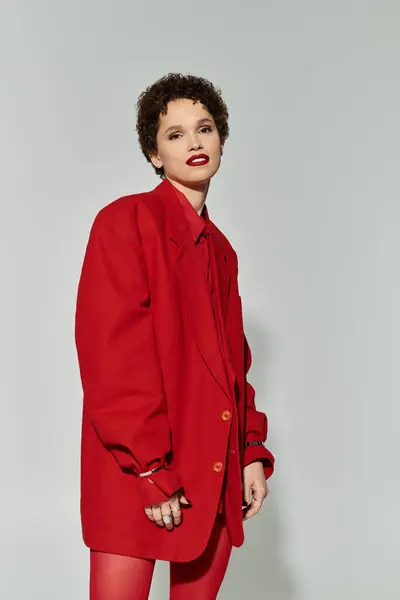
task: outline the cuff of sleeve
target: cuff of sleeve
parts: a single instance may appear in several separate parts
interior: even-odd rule
[[[244,462],[243,466],[245,467],[251,463],[257,461],[261,461],[263,465],[265,477],[267,479],[273,474],[274,468],[275,459],[271,452],[264,446],[256,445],[245,447],[244,452]]]
[[[179,474],[173,467],[166,465],[164,468],[151,475],[144,477],[137,476],[138,492],[143,506],[148,507],[154,504],[158,504],[164,502],[180,489],[182,488],[182,483]]]
[[[265,413],[255,410],[248,410],[246,416],[246,441],[254,438],[255,440],[261,439],[262,441],[266,440],[268,432],[268,419]]]

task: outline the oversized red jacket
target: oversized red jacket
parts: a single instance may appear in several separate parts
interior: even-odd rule
[[[263,460],[266,479],[274,470],[274,456],[263,446],[254,445],[244,449],[244,441],[267,440],[267,416],[255,408],[253,387],[245,379],[251,364],[251,353],[243,329],[242,309],[237,280],[238,268],[237,255],[223,233],[210,221],[209,225],[213,239],[221,310],[225,325],[224,339],[229,349],[232,368],[227,371],[224,364],[201,259],[195,249],[186,218],[171,181],[165,179],[152,191],[121,197],[99,211],[92,225],[80,276],[75,315],[75,337],[83,390],[81,454],[81,514],[83,539],[87,547],[118,554],[185,562],[198,557],[206,547],[217,511],[223,480],[226,473],[225,514],[232,545],[240,547],[244,540],[242,513],[242,468],[254,460]],[[182,507],[182,524],[170,532],[147,519],[143,507],[163,501],[180,487],[193,505],[189,508]],[[150,477],[137,476],[159,465],[166,466]]]

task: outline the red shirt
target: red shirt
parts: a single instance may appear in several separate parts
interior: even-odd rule
[[[222,353],[226,370],[231,368],[227,354],[229,350],[225,347],[222,332],[223,325],[218,317],[221,313],[217,306],[218,298],[214,291],[217,288],[215,280],[216,274],[212,266],[216,262],[210,258],[213,251],[213,241],[208,226],[209,219],[207,207],[204,205],[201,216],[197,212],[186,197],[181,191],[174,187],[174,189],[181,204],[188,222],[192,238],[200,256],[203,264],[205,278],[207,282],[212,302],[214,316]],[[218,513],[223,513],[224,498],[225,486],[223,485],[218,509]],[[237,423],[235,418],[232,427]],[[225,471],[224,485],[226,479],[226,471]]]

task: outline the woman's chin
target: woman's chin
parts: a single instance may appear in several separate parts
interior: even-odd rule
[[[214,175],[215,175],[219,168],[219,164],[217,169],[212,168],[188,167],[188,169],[192,169],[194,171],[185,171],[178,174],[167,174],[167,176],[174,180],[178,181],[183,184],[191,185],[196,184],[207,184]]]

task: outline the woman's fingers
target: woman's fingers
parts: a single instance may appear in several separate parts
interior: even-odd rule
[[[155,504],[149,507],[144,508],[146,514],[149,519],[154,522],[160,527],[164,527],[169,531],[181,523],[182,519],[179,497],[174,494],[169,500],[159,504]],[[164,515],[170,518],[166,523],[163,519]]]
[[[169,503],[170,502],[166,502],[161,505],[161,517],[167,516],[169,518],[169,522],[163,522],[164,525],[167,530],[170,531],[173,529],[174,525],[174,521],[171,512],[171,507]]]
[[[166,501],[162,503],[143,508],[148,518],[160,527],[165,527],[169,532],[176,526],[180,525],[182,521],[181,501],[184,507],[185,506],[191,507],[191,501],[185,498],[182,494],[176,493]],[[170,518],[170,522],[165,523],[162,518],[166,515]]]
[[[144,509],[146,514],[149,519],[149,520],[154,521],[154,519],[152,507],[145,507]]]
[[[255,515],[260,511],[263,505],[265,497],[266,497],[268,492],[266,487],[259,487],[253,486],[252,489],[253,493],[250,508],[246,512],[244,516],[244,520],[248,520]]]
[[[174,500],[170,501],[170,503],[171,513],[174,525],[176,526],[180,525],[180,524],[182,520],[182,516],[179,499],[178,498],[174,498]]]
[[[179,502],[185,505],[187,505],[191,504],[191,501],[186,498],[182,493],[179,498]]]
[[[161,506],[162,505],[152,505],[153,520],[154,520],[159,527],[164,527],[164,522],[162,521]]]

